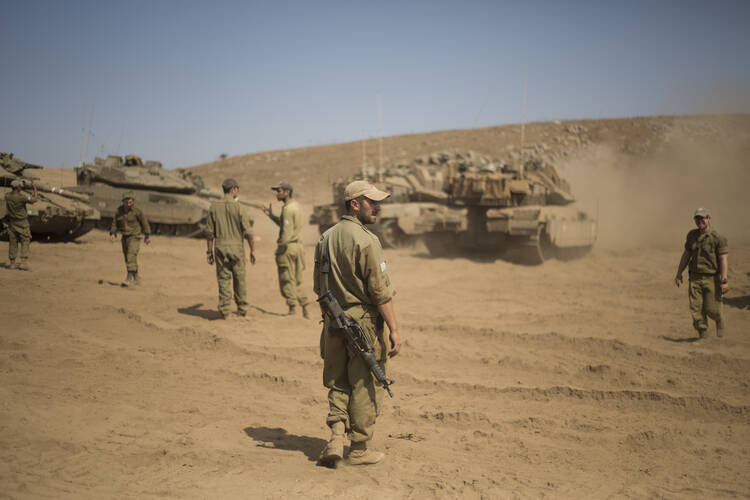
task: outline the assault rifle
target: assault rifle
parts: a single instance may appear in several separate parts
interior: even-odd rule
[[[318,299],[318,301],[324,310],[333,320],[337,328],[342,329],[345,335],[347,348],[352,356],[358,356],[363,360],[374,376],[378,383],[380,383],[391,397],[394,397],[389,385],[393,384],[393,380],[386,378],[385,374],[375,358],[373,346],[367,337],[361,326],[351,319],[343,310],[338,302],[329,290]]]

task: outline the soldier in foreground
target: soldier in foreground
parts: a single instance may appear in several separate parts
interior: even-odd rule
[[[298,202],[292,198],[293,194],[293,188],[291,184],[284,181],[271,188],[276,194],[277,200],[284,203],[279,216],[273,214],[270,205],[262,208],[264,213],[275,223],[280,227],[279,234],[277,241],[276,258],[281,295],[285,298],[288,306],[288,315],[295,315],[298,303],[301,307],[303,316],[309,319],[307,295],[303,288],[302,274],[305,269],[304,254],[301,235],[303,224],[301,210]]]
[[[207,261],[209,265],[215,264],[219,295],[218,309],[223,319],[229,318],[232,296],[237,306],[237,313],[244,317],[247,313],[247,298],[245,272],[244,239],[249,243],[251,265],[256,263],[252,230],[252,220],[237,200],[239,185],[234,179],[228,178],[221,184],[225,197],[221,200],[212,202],[209,211],[207,227]]]
[[[698,208],[694,213],[694,221],[697,227],[687,234],[684,250],[680,260],[675,278],[675,284],[679,287],[683,280],[682,275],[685,267],[689,265],[689,301],[693,324],[701,340],[707,338],[708,316],[716,322],[716,335],[722,338],[725,328],[723,313],[723,296],[728,290],[728,240],[710,227],[711,218],[709,210],[705,208]]]
[[[138,273],[138,264],[137,260],[142,237],[146,245],[150,244],[150,227],[146,218],[140,209],[136,207],[132,191],[125,191],[122,196],[122,203],[113,217],[110,233],[110,240],[115,241],[117,232],[121,233],[121,244],[127,270],[127,276],[124,285],[140,284],[140,277]]]
[[[380,201],[390,196],[365,181],[354,181],[345,188],[346,216],[323,235],[315,250],[314,289],[323,304],[323,300],[329,292],[351,320],[360,326],[374,350],[374,357],[385,373],[387,358],[398,354],[402,344],[398,330],[393,304],[393,293],[379,239],[365,227],[375,222],[380,210]],[[328,391],[329,412],[326,421],[331,430],[331,437],[319,458],[319,464],[335,467],[343,457],[345,432],[351,441],[348,460],[351,465],[363,465],[379,463],[384,457],[383,453],[368,449],[368,442],[372,439],[377,416],[382,408],[384,389],[378,383],[363,358],[348,352],[346,339],[341,330],[336,327],[322,306],[324,323],[321,339],[321,355],[324,360],[323,379]],[[384,322],[390,330],[389,343],[384,340]]]
[[[9,267],[12,268],[26,270],[30,269],[28,264],[31,235],[26,205],[38,202],[38,194],[36,186],[32,180],[31,184],[33,191],[33,197],[22,191],[23,183],[21,180],[13,180],[11,183],[12,191],[5,196],[6,210],[6,223],[8,230],[9,245],[8,249]],[[21,247],[20,264],[15,261],[18,255],[18,244],[20,241]]]

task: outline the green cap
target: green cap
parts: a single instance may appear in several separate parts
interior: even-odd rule
[[[696,209],[694,213],[694,217],[710,217],[710,213],[709,209],[701,207]]]
[[[130,199],[128,198],[134,199],[134,195],[132,191],[124,191],[122,194],[122,200],[123,200]]]

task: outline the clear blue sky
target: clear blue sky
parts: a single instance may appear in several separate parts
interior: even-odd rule
[[[750,1],[439,1],[191,1],[153,0],[147,1],[5,0],[0,3],[0,75],[0,150],[49,167],[76,166],[91,121],[89,159],[96,155],[133,153],[163,162],[166,167],[190,166],[228,155],[358,140],[378,136],[378,95],[382,103],[382,135],[480,127],[521,122],[524,79],[527,83],[527,121],[723,111],[750,112]]]

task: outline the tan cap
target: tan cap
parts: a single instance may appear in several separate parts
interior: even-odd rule
[[[390,194],[380,190],[367,181],[362,180],[358,180],[352,182],[346,186],[344,194],[345,194],[345,202],[361,196],[364,196],[373,201],[380,201],[390,196]]]
[[[292,191],[293,189],[292,185],[289,182],[285,181],[281,181],[276,185],[271,187],[272,190],[282,190],[280,189],[288,190]]]
[[[701,207],[696,209],[694,213],[694,217],[710,217],[710,213],[709,209]]]
[[[236,180],[232,178],[228,178],[223,181],[222,186],[223,189],[228,191],[229,190],[234,187],[239,187],[239,186]]]

